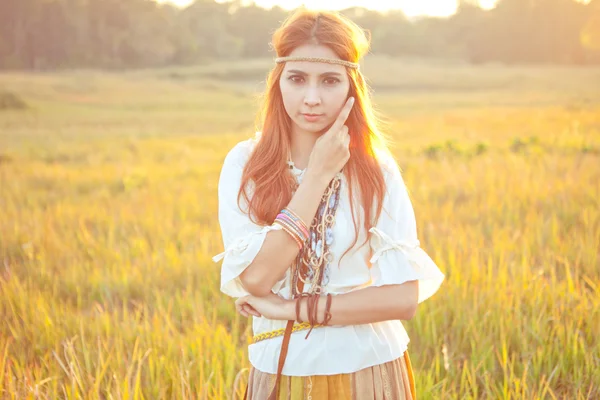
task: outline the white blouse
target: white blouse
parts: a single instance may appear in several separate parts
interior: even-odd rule
[[[356,250],[365,239],[364,227],[359,226],[359,238],[353,249],[346,254],[338,267],[338,261],[354,239],[354,230],[350,207],[346,178],[342,177],[340,199],[333,228],[333,242],[329,248],[333,258],[330,269],[329,282],[323,289],[323,293],[330,293],[334,296],[371,286],[398,284],[413,280],[419,280],[419,304],[438,290],[445,276],[421,247],[417,237],[415,216],[407,190],[396,162],[391,158],[380,162],[385,178],[387,190],[379,220],[370,230],[369,243]],[[356,325],[333,325],[315,328],[306,340],[307,330],[292,333],[282,374],[289,376],[329,375],[354,372],[367,367],[387,362],[400,357],[407,348],[409,337],[400,319],[381,322]],[[236,206],[243,168],[257,140],[253,138],[238,143],[227,154],[221,171],[218,188],[218,213],[225,251],[213,257],[214,262],[222,261],[220,291],[237,299],[248,294],[238,277],[258,254],[268,232],[281,226],[259,226]],[[248,345],[249,362],[258,370],[276,375],[283,335]],[[252,316],[253,335],[286,327],[287,321]],[[291,268],[286,274],[271,290],[283,298],[290,299]],[[292,172],[300,183],[304,171],[293,166]],[[362,206],[355,207],[355,211],[362,219]],[[247,212],[247,206],[242,197],[240,202]],[[305,285],[305,292],[311,286]]]

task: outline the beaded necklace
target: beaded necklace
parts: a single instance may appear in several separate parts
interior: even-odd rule
[[[294,299],[300,296],[302,289],[298,289],[298,281],[302,282],[302,288],[306,284],[310,284],[309,294],[321,294],[323,289],[329,282],[330,267],[333,257],[329,250],[333,242],[333,226],[335,222],[335,216],[339,202],[342,172],[339,172],[332,180],[323,194],[316,214],[310,226],[309,238],[298,254],[293,265],[292,289],[291,294]],[[296,191],[299,185],[296,181],[292,189],[292,194]],[[289,161],[290,169],[293,169],[293,162]]]

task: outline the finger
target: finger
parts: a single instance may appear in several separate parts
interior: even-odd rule
[[[342,140],[345,148],[348,149],[351,141],[351,138],[349,134],[346,134],[343,138]]]
[[[236,299],[234,303],[234,305],[236,309],[236,310],[240,308],[240,299]]]
[[[261,315],[253,306],[249,306],[251,310],[252,313],[253,311],[254,315],[255,315],[259,317],[261,317]]]
[[[251,306],[247,304],[245,304],[241,307],[243,307],[244,311],[248,313],[256,316],[260,316],[258,312]]]
[[[246,313],[246,317],[248,316],[245,310],[244,309],[244,305],[246,304],[246,300],[247,296],[245,296],[238,298],[235,302],[235,307],[237,312],[243,315]]]
[[[244,303],[240,303],[238,307],[238,312],[243,315],[246,316],[248,316],[248,313],[246,309],[246,305]]]
[[[339,143],[345,147],[349,141],[350,136],[349,133],[349,129],[347,125],[343,125],[340,129],[336,134],[336,138]]]
[[[250,296],[244,296],[237,298],[235,302],[236,305],[239,305],[245,303],[246,299]]]
[[[355,101],[354,97],[350,97],[344,105],[341,110],[340,113],[334,123],[332,127],[332,131],[336,131],[340,130],[345,123],[350,113]]]
[[[241,314],[243,310],[243,307],[241,305],[237,304],[235,306],[236,312],[240,313]]]

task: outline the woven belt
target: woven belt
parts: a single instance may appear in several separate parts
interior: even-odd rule
[[[280,336],[283,336],[285,332],[285,328],[281,328],[283,329],[279,329],[262,333],[258,335],[253,336],[252,343],[256,343],[260,341]],[[295,324],[292,328],[292,333],[303,330],[310,329],[311,325],[307,322],[303,322],[299,324]],[[324,325],[318,324],[314,326],[316,328],[321,327]]]

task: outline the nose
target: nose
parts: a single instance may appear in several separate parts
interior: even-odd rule
[[[318,88],[312,87],[308,87],[305,94],[304,101],[305,105],[311,107],[312,107],[320,105],[321,101],[321,100]]]

